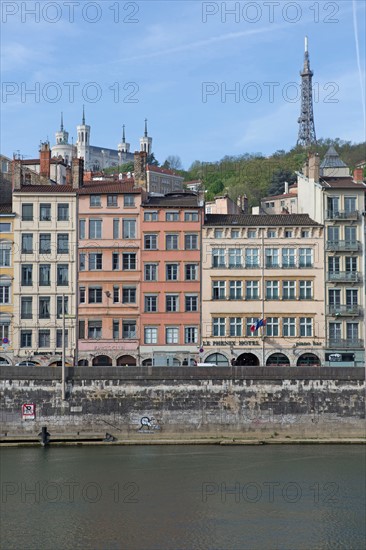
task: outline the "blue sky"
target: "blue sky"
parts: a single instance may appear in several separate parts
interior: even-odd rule
[[[81,0],[74,2],[27,2],[25,10],[20,2],[2,2],[2,45],[1,152],[9,156],[19,150],[25,158],[38,156],[39,142],[48,138],[53,145],[62,110],[65,127],[75,139],[77,124],[81,122],[82,105],[85,104],[87,123],[91,125],[91,144],[115,148],[120,141],[124,123],[131,150],[137,149],[146,116],[156,158],[162,163],[168,155],[179,155],[186,169],[194,160],[214,161],[228,155],[257,152],[267,155],[279,149],[289,149],[296,143],[298,128],[300,70],[303,62],[304,36],[308,34],[311,65],[315,89],[314,108],[317,137],[336,137],[356,142],[365,140],[364,90],[365,74],[365,2],[358,0],[336,1],[216,2],[184,1],[89,2]]]

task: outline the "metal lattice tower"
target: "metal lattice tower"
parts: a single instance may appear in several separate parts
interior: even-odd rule
[[[312,79],[313,73],[310,68],[310,65],[308,49],[308,38],[305,36],[305,43],[304,64],[303,69],[300,73],[302,79],[301,86],[301,111],[299,119],[298,117],[299,129],[297,144],[306,147],[310,147],[311,145],[316,143],[316,138],[313,111],[312,88]]]

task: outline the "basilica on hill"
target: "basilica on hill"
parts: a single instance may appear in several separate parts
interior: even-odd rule
[[[85,112],[83,107],[82,123],[77,126],[77,139],[76,144],[69,143],[69,133],[64,129],[63,116],[61,113],[61,121],[60,130],[55,133],[56,143],[51,149],[52,157],[62,157],[67,164],[71,164],[71,159],[75,157],[84,159],[84,166],[86,170],[97,171],[111,167],[134,161],[134,157],[133,152],[130,152],[130,143],[126,142],[125,131],[125,126],[123,125],[121,144],[119,143],[117,149],[113,149],[91,145],[91,126],[85,123]],[[144,135],[140,139],[140,145],[139,150],[146,152],[149,156],[152,152],[152,138],[148,136],[147,123],[147,119],[145,119],[145,124]]]

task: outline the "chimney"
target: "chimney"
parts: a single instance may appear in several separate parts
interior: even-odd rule
[[[43,143],[41,143],[40,156],[40,175],[41,177],[50,178],[50,172],[51,152],[48,141]]]
[[[289,192],[289,184],[286,180],[285,183],[285,185],[284,194],[288,194]]]
[[[362,183],[364,178],[363,177],[363,169],[361,168],[355,168],[353,172],[353,181],[356,183]]]
[[[309,159],[305,159],[307,160],[305,161],[302,169],[304,176],[308,178],[309,176]]]
[[[248,198],[246,194],[244,194],[243,197],[242,209],[243,213],[248,213]]]
[[[22,160],[13,158],[12,167],[12,185],[13,191],[19,191],[21,190],[21,186],[23,182],[23,177],[22,170],[21,161]]]
[[[135,187],[142,187],[147,189],[147,175],[146,171],[147,165],[147,154],[144,150],[140,152],[134,152],[134,179]]]
[[[315,182],[319,182],[319,181],[320,159],[318,154],[311,154],[309,157],[309,176],[308,174],[309,179],[314,181]]]
[[[71,178],[72,188],[74,189],[78,189],[82,187],[83,185],[84,163],[84,160],[81,158],[73,158],[72,160],[71,173]]]
[[[66,167],[66,185],[71,185],[72,181],[71,183],[71,168],[68,164]]]

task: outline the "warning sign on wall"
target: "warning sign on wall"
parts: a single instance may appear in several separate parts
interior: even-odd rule
[[[25,420],[34,420],[35,418],[35,404],[33,403],[27,403],[22,405],[22,419]]]

